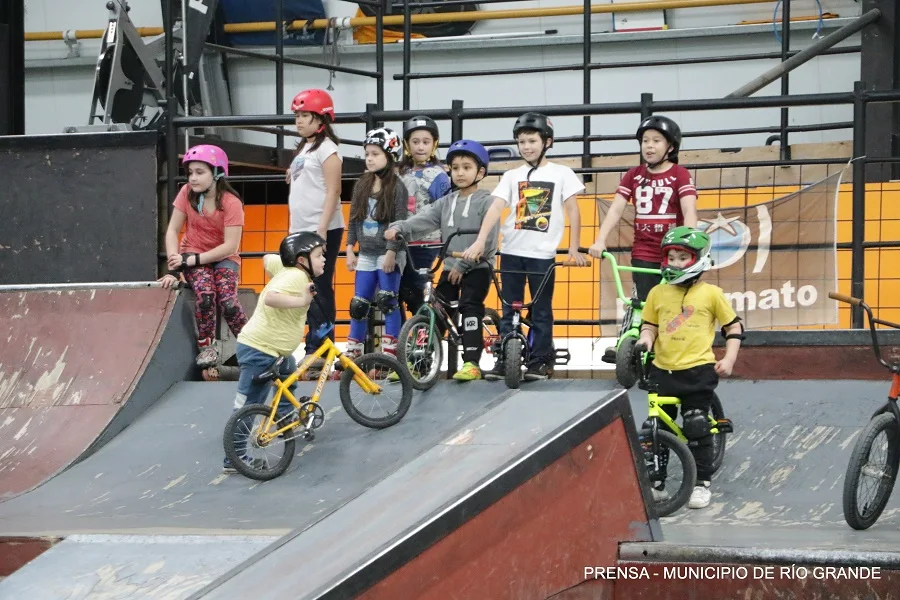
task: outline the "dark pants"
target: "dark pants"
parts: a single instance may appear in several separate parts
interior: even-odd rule
[[[323,274],[315,278],[314,282],[316,286],[317,296],[317,301],[313,301],[308,310],[307,321],[309,328],[305,343],[305,351],[307,355],[314,353],[320,346],[322,340],[316,336],[316,332],[323,323],[334,323],[336,316],[334,281],[335,268],[343,237],[344,228],[338,228],[327,231],[325,256],[326,260]],[[334,327],[327,336],[334,342]]]
[[[679,371],[660,370],[655,364],[650,364],[649,375],[652,381],[657,384],[659,396],[673,396],[680,398],[682,418],[686,411],[699,408],[705,416],[710,412],[719,378],[714,369],[714,364],[710,363]],[[690,439],[688,444],[696,463],[698,481],[709,481],[713,474],[712,463],[714,458],[712,433],[698,439]],[[677,406],[666,405],[661,407],[669,417],[675,420],[677,416]]]
[[[440,254],[440,247],[419,246],[409,245],[409,254],[413,261],[407,261],[400,281],[400,297],[405,304],[409,314],[414,315],[424,303],[424,288],[428,280],[417,273],[415,269],[432,268],[435,258]]]
[[[554,259],[539,259],[505,254],[501,254],[501,270],[502,296],[505,303],[511,303],[515,301],[524,301],[525,284],[527,279],[530,295],[534,298],[545,272],[554,263]],[[555,271],[550,276],[540,296],[533,303],[529,312],[531,320],[533,339],[530,358],[527,368],[536,367],[542,364],[555,365],[555,351],[553,343],[553,323],[552,300],[555,282]],[[498,332],[502,336],[512,331],[512,308],[504,304],[502,318]],[[518,271],[513,274],[506,271]],[[527,270],[528,274],[520,273]]]
[[[632,278],[637,291],[638,297],[641,302],[645,302],[648,295],[651,289],[660,283],[661,279],[661,275],[657,275],[644,273],[632,273]],[[660,269],[662,264],[632,258],[631,262],[631,266],[638,268]]]
[[[463,361],[479,364],[484,347],[482,322],[485,312],[484,302],[488,293],[491,280],[491,274],[488,268],[479,268],[466,273],[458,286],[449,282],[447,270],[443,272],[436,288],[436,293],[448,302],[459,300],[458,311],[451,311],[450,316],[456,322],[458,312],[462,317],[461,333],[463,342]]]

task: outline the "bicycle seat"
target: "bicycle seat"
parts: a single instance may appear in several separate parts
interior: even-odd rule
[[[266,371],[253,377],[253,381],[257,383],[261,383],[274,380],[278,375],[281,365],[285,362],[285,357],[281,356],[276,359],[275,360]]]

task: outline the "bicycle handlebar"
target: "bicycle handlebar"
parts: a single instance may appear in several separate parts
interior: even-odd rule
[[[896,329],[900,329],[900,325],[879,319],[874,317],[872,310],[863,300],[850,296],[833,292],[829,292],[828,297],[837,301],[860,307],[866,312],[869,323],[873,346],[873,350],[879,363],[890,371],[895,373],[900,372],[900,364],[892,364],[885,361],[882,355],[877,337],[877,333],[876,324],[882,324]]]
[[[617,294],[619,299],[626,305],[631,303],[631,299],[625,295],[620,276],[619,271],[626,271],[634,273],[638,273],[653,274],[662,277],[660,269],[653,269],[641,267],[625,266],[620,266],[613,255],[605,250],[601,255],[601,260],[607,260],[611,266]],[[588,254],[590,249],[583,247],[579,247],[577,251]]]

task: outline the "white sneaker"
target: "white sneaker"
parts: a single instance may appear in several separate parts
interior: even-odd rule
[[[711,500],[711,492],[709,488],[709,482],[698,482],[698,485],[694,487],[692,494],[688,503],[688,507],[692,509],[698,509],[707,507]]]
[[[654,502],[662,502],[666,501],[670,499],[670,495],[667,490],[663,489],[658,489],[652,486],[651,490],[652,496]]]

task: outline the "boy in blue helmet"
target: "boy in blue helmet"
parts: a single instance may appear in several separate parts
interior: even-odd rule
[[[478,231],[493,201],[490,193],[478,189],[478,184],[486,175],[490,157],[485,147],[476,141],[463,139],[451,144],[446,156],[455,190],[421,209],[415,216],[391,224],[384,234],[386,239],[393,240],[398,233],[412,241],[440,227],[442,239],[447,240],[451,234],[459,230]],[[495,224],[488,235],[483,256],[488,262],[475,262],[450,257],[450,252],[461,252],[471,245],[478,234],[457,235],[451,240],[446,252],[445,265],[435,292],[448,301],[459,300],[459,311],[462,315],[463,365],[453,377],[459,381],[469,381],[483,378],[479,364],[484,347],[482,322],[485,312],[484,302],[489,291],[491,280],[491,266],[497,250],[498,228]]]

